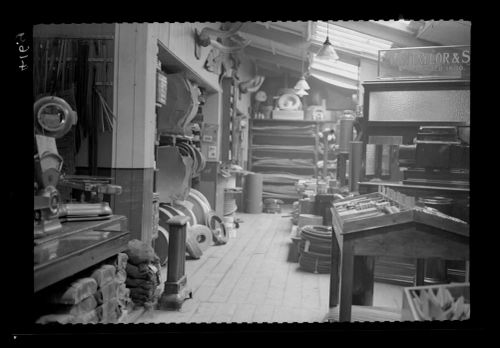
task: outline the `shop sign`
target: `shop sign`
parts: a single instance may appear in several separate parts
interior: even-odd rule
[[[379,50],[378,78],[383,79],[402,79],[429,78],[470,79],[470,73],[471,51],[470,46],[433,46],[431,47],[405,48],[399,49],[383,50]]]

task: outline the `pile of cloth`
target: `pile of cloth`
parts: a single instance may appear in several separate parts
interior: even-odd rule
[[[98,286],[94,278],[88,277],[78,279],[69,283],[63,284],[46,296],[41,304],[45,308],[44,310],[47,314],[42,315],[36,322],[38,324],[57,323],[64,324],[77,324],[98,323],[99,320],[96,308],[98,304],[95,297]]]
[[[130,297],[134,304],[148,308],[153,308],[158,298],[157,288],[161,283],[161,270],[160,261],[153,248],[145,243],[138,240],[131,240],[128,245],[128,250],[124,251],[128,256],[126,267],[127,278],[125,283],[130,292]]]

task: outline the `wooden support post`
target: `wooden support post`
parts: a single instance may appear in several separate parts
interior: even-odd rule
[[[339,153],[337,157],[337,179],[340,183],[340,186],[346,186],[347,184],[346,172],[347,170],[347,161],[349,154],[347,153]]]
[[[339,242],[336,235],[335,231],[332,231],[331,259],[331,268],[330,285],[330,289],[329,308],[334,307],[338,305],[339,301],[339,289],[340,279],[341,257],[341,251]]]
[[[467,260],[465,266],[465,282],[468,283],[470,282],[470,261]]]
[[[353,250],[353,245],[352,241],[348,241],[344,240],[342,248],[342,261],[341,282],[340,301],[340,305],[339,322],[351,321],[352,292],[353,288],[354,257]]]
[[[172,309],[179,310],[186,299],[192,297],[191,291],[187,286],[187,278],[185,274],[186,235],[187,223],[190,219],[185,216],[175,216],[167,222],[169,229],[169,251],[167,280],[164,285],[164,291],[161,296],[159,306],[163,310]]]
[[[365,256],[355,255],[353,263],[353,279],[352,300],[352,304],[356,305],[367,306],[373,305],[374,276],[374,272],[375,258],[372,256]]]
[[[425,275],[425,259],[417,259],[416,262],[416,273],[414,283],[415,286],[420,286],[424,285]]]

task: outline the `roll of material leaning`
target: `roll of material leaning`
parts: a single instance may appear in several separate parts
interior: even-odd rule
[[[198,223],[201,224],[206,224],[210,209],[198,196],[191,191],[190,190],[187,200],[193,205],[191,209],[196,217]]]
[[[301,214],[299,215],[298,224],[298,228],[300,228],[307,225],[322,225],[323,221],[323,217],[321,216],[314,215],[310,214]]]
[[[189,233],[193,236],[197,243],[199,247],[202,251],[205,251],[209,246],[213,244],[213,238],[211,230],[207,226],[203,225],[196,224],[188,228],[188,233]]]

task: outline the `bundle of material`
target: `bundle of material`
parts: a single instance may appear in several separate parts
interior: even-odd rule
[[[292,151],[306,153],[310,153],[310,152],[315,150],[315,146],[313,145],[292,145],[294,146],[286,145],[271,145],[259,144],[255,144],[251,146],[255,150],[279,150]]]
[[[122,284],[116,275],[117,271],[115,266],[110,264],[105,264],[94,270],[91,276],[97,283],[97,290],[94,295],[95,298],[98,305],[96,309],[97,315],[100,323],[117,323],[122,315],[122,308],[119,306],[117,297],[119,285]]]
[[[264,193],[269,194],[269,196],[273,196],[274,194],[286,196],[292,198],[298,198],[298,195],[295,186],[292,184],[283,184],[277,185],[269,184],[265,184],[264,183],[263,188]]]
[[[126,286],[130,291],[130,297],[134,304],[152,308],[157,300],[157,295],[156,291],[161,281],[161,268],[159,260],[151,246],[138,240],[131,240],[128,245],[128,250],[125,252],[128,256],[128,261],[126,265],[126,269],[127,277],[125,282]]]
[[[47,307],[47,313],[39,318],[35,323],[42,324],[50,323],[73,324],[77,324],[98,323],[99,321],[96,309],[97,302],[94,296],[97,290],[97,283],[95,279],[91,278],[81,278],[67,285],[60,286],[45,299],[43,305]]]
[[[278,199],[269,198],[264,200],[264,207],[263,212],[265,213],[276,214],[280,214],[281,212],[281,205],[285,203],[283,201]]]
[[[258,165],[269,165],[292,166],[309,166],[313,167],[314,163],[312,159],[289,158],[266,157],[253,156],[253,165],[257,166]]]
[[[283,134],[284,131],[289,135],[314,135],[315,129],[315,125],[297,126],[287,126],[281,125],[279,126],[253,126],[252,130],[257,133],[257,132],[261,132],[267,134]]]
[[[122,315],[118,320],[119,322],[125,318],[128,313],[129,307],[131,305],[130,290],[126,287],[126,283],[127,275],[126,268],[128,261],[128,255],[124,253],[119,253],[116,258],[114,264],[116,270],[116,274],[115,279],[118,284],[117,293],[117,300],[119,308],[121,311]]]
[[[331,268],[331,245],[332,231],[331,227],[316,225],[306,225],[301,228],[300,233],[301,239],[299,243],[299,266],[304,270],[313,273],[329,273]]]

